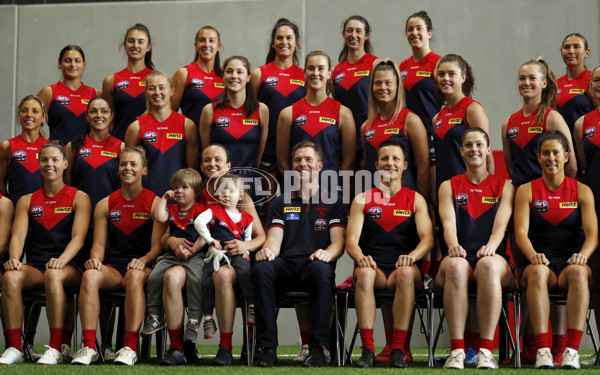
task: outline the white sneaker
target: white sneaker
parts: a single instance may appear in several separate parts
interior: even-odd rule
[[[89,365],[90,364],[99,361],[99,356],[96,350],[92,349],[88,347],[83,347],[74,355],[71,364]]]
[[[103,353],[104,359],[104,361],[114,361],[114,360],[116,357],[116,353],[112,347],[109,347],[105,348]]]
[[[477,368],[488,369],[498,369],[498,365],[496,361],[493,356],[492,352],[490,350],[483,348],[481,348],[478,353],[477,355],[476,362],[476,366]]]
[[[580,365],[578,351],[574,349],[570,348],[566,348],[562,356],[562,363],[561,368],[566,369],[579,369]]]
[[[122,364],[132,366],[137,362],[137,355],[136,351],[135,351],[130,348],[126,346],[125,346],[117,352],[116,355],[114,362],[116,364]]]
[[[48,365],[54,365],[59,364],[63,362],[63,359],[61,354],[62,353],[57,350],[49,346],[46,346],[46,350],[42,356],[37,362],[37,364]]]
[[[61,354],[64,360],[71,358],[71,346],[67,344],[61,344]]]
[[[464,349],[456,349],[452,351],[451,352],[451,353],[444,365],[444,368],[449,369],[464,369],[464,365],[466,357]]]
[[[309,346],[307,345],[302,345],[301,349],[299,353],[293,360],[295,362],[304,362],[307,358],[309,354]]]
[[[537,350],[535,365],[535,368],[548,369],[554,368],[553,367],[553,357],[550,348],[541,348]]]
[[[5,351],[0,358],[0,364],[7,365],[21,363],[25,362],[24,361],[24,357],[23,352],[20,351],[14,347],[10,347],[5,350]]]
[[[584,366],[591,366],[595,365],[597,356],[597,354],[593,354],[589,359],[581,361],[580,364]]]
[[[40,353],[35,349],[34,345],[30,344],[26,344],[30,354],[31,354],[31,359],[32,361],[36,361],[40,359],[42,355],[42,353]]]

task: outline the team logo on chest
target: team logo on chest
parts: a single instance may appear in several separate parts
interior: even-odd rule
[[[456,201],[457,206],[463,206],[467,205],[468,201],[468,194],[464,193],[459,193],[456,197],[455,201]]]
[[[316,211],[319,218],[325,218],[327,215],[328,208],[325,206],[321,206],[317,207]]]
[[[586,139],[593,137],[595,133],[596,129],[596,127],[591,127],[587,129],[586,129],[584,133],[585,140]]]
[[[508,128],[507,135],[507,139],[513,139],[518,137],[519,129],[518,127],[513,127],[509,129]]]
[[[548,212],[548,202],[544,200],[537,200],[533,202],[533,208],[535,212],[540,213],[544,213]]]
[[[157,133],[153,131],[149,131],[145,133],[144,132],[143,138],[145,142],[149,143],[153,143],[157,142]]]
[[[27,156],[26,152],[21,150],[16,150],[18,151],[13,152],[13,159],[16,161],[21,162],[25,162],[26,160],[26,156]]]
[[[265,79],[265,85],[270,87],[277,86],[278,86],[278,77],[272,76],[270,76]]]
[[[341,73],[337,75],[334,80],[335,80],[336,83],[338,83],[344,80],[345,74],[346,73]]]
[[[203,80],[196,78],[195,78],[191,80],[191,84],[192,88],[198,89],[202,89],[204,88],[204,84]]]
[[[58,104],[67,106],[70,105],[70,101],[69,97],[60,95],[62,96],[57,96],[56,100]]]
[[[316,231],[326,231],[327,229],[327,221],[324,219],[320,219],[322,218],[315,220],[315,224],[314,229]]]
[[[381,207],[373,207],[368,210],[368,214],[370,219],[375,220],[381,219],[382,211]]]
[[[294,126],[302,126],[306,125],[307,117],[304,115],[299,115],[294,121]]]
[[[215,127],[222,128],[228,128],[230,124],[230,120],[228,117],[222,116],[224,117],[219,117],[215,122]]]
[[[31,213],[32,217],[37,218],[42,217],[44,208],[41,206],[35,206],[31,208]]]
[[[119,210],[111,210],[109,213],[109,218],[111,222],[120,222],[121,220],[122,212]]]
[[[91,153],[91,149],[87,148],[82,148],[79,150],[79,154],[78,154],[80,158],[86,158],[90,157]]]
[[[116,87],[119,89],[123,90],[128,88],[129,86],[129,81],[125,80],[117,83]]]

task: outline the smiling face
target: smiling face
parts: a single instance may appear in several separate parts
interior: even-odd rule
[[[281,26],[276,31],[272,47],[275,51],[277,56],[282,59],[291,56],[293,56],[294,52],[298,46],[298,43],[296,39],[295,34],[291,27],[287,26]]]
[[[366,33],[366,28],[364,23],[358,20],[352,19],[347,22],[346,23],[342,34],[344,38],[345,43],[349,50],[353,50],[357,51],[364,50],[365,41],[369,39],[370,35]]]
[[[374,73],[373,79],[373,95],[377,102],[381,104],[393,102],[395,101],[398,90],[398,84],[396,76],[392,70],[379,70]]]
[[[459,65],[455,62],[442,62],[438,67],[436,74],[438,82],[438,86],[441,92],[447,97],[457,93],[462,93],[462,84],[466,81],[466,76],[461,70]]]
[[[553,175],[562,172],[564,173],[564,167],[568,160],[569,156],[565,150],[562,143],[558,140],[554,139],[549,139],[542,144],[538,155],[538,160],[542,168],[543,173],[546,175]]]
[[[375,163],[376,170],[380,171],[383,181],[391,181],[401,179],[404,171],[407,169],[407,162],[402,149],[397,146],[390,145],[388,146],[380,147],[377,154],[377,160]]]
[[[429,42],[432,36],[432,30],[428,31],[425,21],[419,17],[414,17],[407,20],[406,30],[406,34],[408,42],[412,48],[420,49],[429,47]]]
[[[38,130],[42,125],[46,118],[46,117],[40,103],[36,99],[31,99],[26,101],[21,105],[19,109],[18,116],[19,122],[23,130],[31,131]]]
[[[243,91],[250,78],[248,70],[245,64],[241,60],[235,59],[231,59],[227,64],[224,69],[223,79],[227,90],[232,93],[237,92]]]
[[[519,70],[518,83],[519,92],[523,98],[532,98],[541,97],[543,89],[547,87],[547,82],[540,69],[537,65],[531,64],[527,64],[522,66]]]
[[[212,146],[206,147],[202,153],[202,158],[201,167],[202,171],[207,178],[214,178],[219,176],[228,171],[231,167],[231,163],[227,159],[227,155],[225,151],[221,146]]]
[[[144,32],[140,30],[134,29],[129,31],[125,39],[124,46],[125,51],[129,59],[135,60],[144,59],[146,53],[151,50],[151,45],[148,40],[148,35]]]
[[[144,164],[142,156],[139,152],[130,152],[124,151],[120,156],[119,162],[118,173],[120,179],[123,185],[130,184],[128,185],[141,184],[143,175],[144,177],[147,173],[147,168]]]
[[[319,172],[322,170],[323,164],[314,148],[310,147],[300,147],[294,153],[292,163],[292,169],[301,182],[309,183],[318,180]]]
[[[44,181],[51,181],[62,180],[65,169],[66,170],[68,163],[64,156],[63,152],[60,148],[52,146],[46,146],[40,151],[39,158],[39,169]]]
[[[151,107],[156,108],[161,108],[170,105],[170,99],[173,94],[173,89],[170,82],[169,78],[165,76],[161,75],[154,75],[147,78],[146,89],[146,96],[149,103]]]
[[[583,66],[585,60],[590,54],[590,49],[585,47],[585,42],[577,36],[573,35],[564,39],[561,49],[561,54],[563,61],[567,66],[571,66],[576,67]]]
[[[100,132],[108,129],[112,121],[113,117],[113,113],[111,108],[106,100],[102,99],[94,99],[88,106],[87,110],[86,115],[87,120],[90,125],[91,129]]]
[[[58,67],[63,72],[63,76],[67,79],[75,79],[80,77],[85,69],[86,65],[83,57],[79,51],[73,49],[66,51],[59,62]]]
[[[473,131],[465,134],[461,149],[461,153],[466,162],[469,167],[475,167],[483,165],[486,165],[487,158],[491,153],[491,148],[488,144],[482,132],[478,131]]]
[[[308,87],[316,91],[321,89],[325,90],[327,86],[327,82],[331,77],[331,72],[327,57],[320,55],[315,55],[310,57],[306,60],[305,73],[305,77]]]
[[[214,61],[216,54],[220,51],[221,45],[218,34],[215,30],[209,29],[201,29],[196,36],[195,49],[198,54],[199,58],[205,61]]]

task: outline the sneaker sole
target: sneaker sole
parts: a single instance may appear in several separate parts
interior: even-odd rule
[[[155,329],[149,332],[145,332],[145,331],[140,332],[140,336],[145,337],[145,336],[149,336],[155,333],[165,329],[166,327],[167,326],[163,326]]]

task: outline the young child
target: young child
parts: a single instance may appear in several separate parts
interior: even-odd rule
[[[252,232],[253,218],[249,213],[239,210],[237,206],[243,195],[243,189],[242,180],[239,176],[231,174],[224,174],[215,181],[214,195],[219,203],[210,206],[195,219],[194,226],[209,247],[206,256],[204,273],[217,272],[222,265],[235,268],[237,284],[248,301],[249,306],[248,321],[253,323],[254,317],[253,285],[251,275],[251,267],[248,253],[229,256],[223,248],[225,242],[233,240],[250,241]],[[221,327],[221,347],[231,348],[231,337],[229,332],[223,332],[223,327]],[[226,341],[223,345],[224,335]]]
[[[175,266],[182,266],[186,271],[186,288],[188,307],[188,321],[184,336],[182,330],[169,330],[171,348],[169,353],[178,350],[181,357],[182,348],[188,362],[197,360],[195,345],[199,323],[202,315],[201,307],[201,298],[202,292],[201,283],[204,264],[201,250],[204,244],[193,227],[194,219],[207,208],[196,202],[202,190],[202,179],[199,173],[190,167],[178,171],[173,175],[171,181],[173,189],[165,192],[157,208],[154,220],[164,223],[169,221],[170,236],[186,239],[187,247],[183,247],[174,252],[171,248],[164,254],[158,258],[155,266],[148,280],[147,291],[147,314],[141,335],[149,335],[166,327],[162,317],[161,309],[162,301],[163,277],[166,271]],[[166,204],[173,199],[176,203]]]

